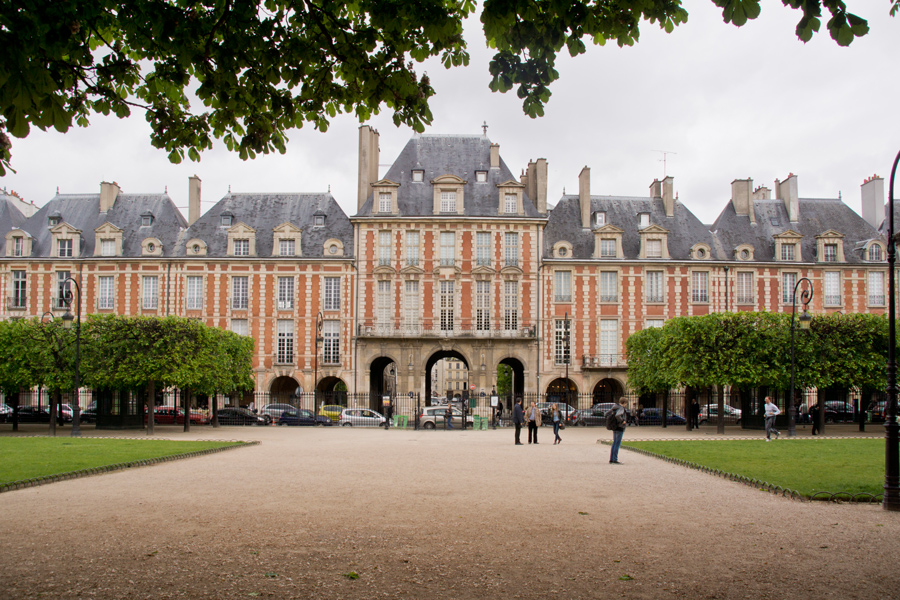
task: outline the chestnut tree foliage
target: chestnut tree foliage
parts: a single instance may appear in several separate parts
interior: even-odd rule
[[[485,0],[481,6],[474,0],[181,0],[0,0],[0,176],[11,166],[11,139],[27,137],[31,127],[65,132],[74,125],[87,126],[95,113],[128,117],[134,110],[143,111],[151,127],[151,145],[169,152],[170,161],[195,160],[218,139],[245,159],[274,151],[284,152],[288,131],[309,124],[322,131],[338,113],[354,113],[362,123],[385,108],[393,113],[393,121],[421,132],[433,120],[428,101],[435,93],[426,74],[416,71],[416,64],[436,56],[447,69],[469,63],[462,21],[479,10],[486,42],[496,52],[489,66],[489,88],[503,93],[515,87],[526,115],[540,117],[556,78],[555,58],[564,48],[572,57],[585,52],[588,43],[629,46],[638,41],[644,21],[670,32],[689,17],[680,0]],[[795,32],[807,42],[827,17],[826,27],[837,44],[846,45],[869,31],[865,20],[849,12],[842,0],[781,0],[801,15]],[[739,26],[760,15],[760,0],[712,0],[721,8],[724,20]],[[890,0],[892,15],[900,0]]]

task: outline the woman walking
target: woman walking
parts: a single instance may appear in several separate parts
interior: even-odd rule
[[[560,412],[557,404],[553,403],[551,406],[551,415],[553,427],[554,434],[555,436],[554,445],[561,443],[562,439],[559,435],[559,433],[561,418]]]

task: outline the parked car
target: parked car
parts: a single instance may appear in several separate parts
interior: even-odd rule
[[[46,406],[18,406],[18,419],[20,423],[50,423],[50,413]]]
[[[377,412],[369,409],[357,409],[344,409],[339,416],[338,423],[342,426],[354,426],[371,427],[384,426],[386,420],[384,416]]]
[[[330,418],[322,414],[316,415],[311,411],[307,409],[299,409],[293,408],[283,412],[277,421],[277,425],[298,426],[330,426],[333,424]]]
[[[428,429],[445,428],[445,418],[447,407],[423,407],[419,414],[419,422],[421,427]],[[455,428],[461,428],[463,423],[462,418],[462,411],[456,408],[451,408],[451,425]],[[467,415],[466,419],[467,427],[473,426],[474,422],[473,416]]]
[[[262,415],[268,415],[273,421],[277,421],[281,416],[284,411],[292,410],[296,408],[295,406],[285,403],[275,403],[264,405],[258,413]]]
[[[340,419],[341,414],[345,407],[338,405],[324,405],[319,409],[319,414],[328,417],[332,422],[336,422]]]
[[[826,422],[852,422],[854,419],[855,412],[852,404],[844,401],[825,401],[825,416]]]
[[[663,412],[662,409],[652,407],[650,408],[644,408],[638,423],[642,426],[645,425],[661,425]],[[682,425],[686,424],[686,419],[683,417],[670,411],[667,411],[667,425]]]
[[[257,425],[262,426],[269,425],[273,422],[271,418],[268,414],[260,415],[256,414],[246,408],[236,407],[223,407],[217,411],[217,417],[219,425]]]
[[[154,408],[154,422],[159,425],[184,424],[185,417],[183,409],[170,406],[158,406]],[[190,423],[196,425],[202,425],[209,424],[210,420],[205,414],[195,410],[191,410],[190,415]],[[147,420],[145,415],[145,425]]]
[[[708,421],[717,422],[718,414],[718,404],[708,404],[702,406],[698,420],[701,425]],[[742,411],[726,404],[724,407],[725,422],[729,423],[740,423]]]
[[[601,411],[604,413],[608,412],[611,409],[619,405],[615,403],[607,402],[605,403],[598,403],[594,404],[591,408],[596,411]]]
[[[80,417],[79,418],[81,423],[96,423],[97,418],[96,405],[97,404],[93,404],[80,413]]]
[[[4,403],[0,403],[0,422],[7,422],[12,420],[13,414],[14,409],[10,406]]]
[[[573,419],[570,420],[573,425],[584,426],[598,426],[605,425],[605,411],[597,410],[593,409],[584,409],[576,411]]]

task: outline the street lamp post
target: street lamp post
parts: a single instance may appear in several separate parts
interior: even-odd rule
[[[318,366],[319,344],[322,340],[322,335],[324,320],[323,312],[319,311],[316,317],[315,347],[314,370],[314,382],[313,386],[314,402],[314,413],[317,417],[319,413],[318,404],[317,392],[318,386]]]
[[[75,400],[73,408],[73,417],[71,437],[81,437],[80,424],[80,336],[81,312],[81,294],[79,284],[72,277],[68,277],[62,282],[65,288],[63,299],[67,307],[66,312],[62,317],[63,323],[65,328],[71,328],[73,317],[70,311],[74,297],[71,288],[67,285],[70,281],[78,293],[78,300],[76,306],[76,317],[74,318],[76,330],[75,345],[75,376],[74,380],[75,388]]]
[[[808,278],[804,277],[798,280],[793,289],[792,302],[791,331],[791,378],[787,401],[787,407],[789,426],[788,436],[792,437],[796,435],[796,423],[794,403],[795,383],[795,373],[796,369],[795,358],[795,323],[797,299],[797,291],[802,282],[806,282],[808,286],[801,293],[801,302],[803,302],[803,312],[798,319],[802,330],[808,330],[811,322],[811,317],[807,310],[809,303],[813,296],[813,290],[812,283]]]
[[[569,322],[568,317],[568,313],[566,312],[564,317],[565,321],[565,334],[566,356],[566,368],[565,381],[566,391],[565,402],[567,408],[570,403],[569,400],[570,391],[569,374],[569,364],[571,360]]]
[[[888,233],[887,256],[888,260],[889,326],[887,377],[888,408],[885,423],[885,477],[883,501],[883,509],[893,511],[900,511],[900,460],[898,453],[898,442],[900,442],[900,426],[897,422],[897,389],[896,374],[897,366],[895,352],[896,339],[895,334],[895,272],[894,207],[894,182],[900,156],[898,152],[893,164],[890,179],[888,201]]]

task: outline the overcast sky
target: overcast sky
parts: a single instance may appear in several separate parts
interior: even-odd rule
[[[645,22],[639,44],[631,48],[589,47],[587,54],[571,60],[564,51],[557,64],[560,76],[542,119],[524,117],[516,93],[494,94],[488,90],[490,56],[477,21],[467,24],[471,66],[447,71],[436,63],[424,66],[437,93],[432,102],[434,123],[425,133],[479,135],[484,121],[505,162],[518,175],[530,159],[547,158],[549,165],[548,201],[554,205],[563,192],[577,193],[577,176],[584,165],[591,167],[591,192],[596,195],[647,196],[652,179],[664,177],[663,151],[669,152],[665,168],[681,201],[705,223],[711,223],[729,200],[732,180],[751,177],[757,187],[797,173],[801,198],[842,198],[859,213],[861,183],[874,173],[885,178],[885,193],[893,159],[900,147],[898,109],[900,86],[895,60],[900,54],[900,20],[889,17],[889,0],[846,0],[851,11],[869,20],[870,34],[841,49],[828,35],[825,24],[808,45],[797,40],[793,30],[801,14],[775,1],[763,2],[762,16],[741,29],[725,24],[711,0],[685,0],[690,20],[668,35]],[[100,181],[117,181],[126,193],[167,191],[186,216],[189,175],[202,178],[203,213],[231,189],[236,192],[322,192],[329,189],[348,215],[356,212],[358,122],[351,116],[337,117],[326,134],[308,127],[289,133],[288,152],[242,161],[220,144],[197,163],[169,164],[164,151],[153,149],[142,113],[125,120],[95,117],[90,127],[63,133],[34,131],[24,140],[13,139],[13,167],[17,172],[0,179],[0,185],[41,206],[60,193],[98,193]],[[368,123],[380,131],[382,176],[413,133],[394,126],[387,110]]]

